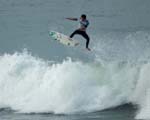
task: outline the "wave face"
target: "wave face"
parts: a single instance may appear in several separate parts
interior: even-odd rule
[[[3,108],[9,107],[14,110],[25,113],[43,113],[47,112],[54,113],[66,113],[64,114],[83,112],[90,112],[118,106],[127,103],[131,102],[134,104],[138,104],[142,107],[141,111],[139,115],[145,113],[145,110],[148,109],[149,99],[148,101],[149,95],[145,93],[150,86],[149,81],[150,63],[147,62],[135,64],[128,62],[106,62],[84,63],[80,61],[73,61],[69,58],[60,63],[56,63],[52,61],[45,61],[39,58],[34,57],[30,54],[26,52],[21,53],[17,53],[11,54],[5,54],[0,57],[0,95],[0,107]],[[142,99],[147,100],[145,103]]]

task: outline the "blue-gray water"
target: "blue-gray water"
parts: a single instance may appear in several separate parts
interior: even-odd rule
[[[148,0],[90,0],[6,0],[0,0],[0,120],[14,120],[18,119],[27,120],[72,120],[76,119],[81,120],[96,120],[101,119],[108,120],[112,119],[117,120],[150,119],[149,113],[150,111],[150,59],[150,1]],[[85,51],[85,40],[79,36],[74,37],[80,42],[80,46],[72,48],[70,47],[64,46],[51,39],[48,34],[49,31],[54,30],[69,35],[77,28],[78,24],[77,22],[73,22],[65,19],[67,17],[79,17],[82,13],[86,14],[90,22],[90,25],[87,31],[91,39],[90,44],[91,52]]]
[[[134,118],[135,110],[136,109],[129,105],[123,105],[125,106],[117,107],[118,108],[102,111],[90,113],[79,114],[67,115],[61,114],[57,115],[45,113],[41,114],[32,114],[34,113],[28,114],[18,114],[14,113],[8,109],[2,110],[0,114],[1,116],[1,120],[10,120],[8,119],[14,120],[18,119],[25,120],[101,120],[99,119],[104,120],[111,120],[113,119],[118,120],[122,119],[123,120],[133,120]]]

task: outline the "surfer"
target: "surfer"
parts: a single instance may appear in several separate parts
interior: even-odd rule
[[[82,35],[86,40],[86,49],[90,51],[92,50],[88,47],[89,45],[89,43],[90,39],[87,33],[86,34],[86,30],[89,24],[89,22],[86,18],[86,15],[84,14],[82,14],[79,21],[80,25],[78,29],[73,32],[70,36],[71,39],[75,34],[77,34]],[[66,18],[66,19],[74,21],[78,21],[78,18]]]

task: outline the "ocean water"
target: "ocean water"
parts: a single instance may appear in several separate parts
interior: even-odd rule
[[[106,0],[37,0],[0,0],[0,120],[14,120],[18,119],[27,120],[101,120],[119,120],[150,119],[150,35],[150,7],[149,9],[150,1],[148,0],[112,0],[114,1]],[[79,36],[74,37],[80,42],[80,46],[72,48],[64,46],[51,39],[48,34],[50,30],[54,30],[69,35],[77,28],[78,24],[77,22],[73,22],[65,19],[67,17],[80,17],[84,12],[91,23],[87,31],[90,36],[90,44],[91,52],[85,50],[85,40]]]

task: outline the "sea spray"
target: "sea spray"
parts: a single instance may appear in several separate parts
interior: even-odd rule
[[[133,104],[137,104],[139,109],[137,112],[136,118],[139,119],[149,119],[150,117],[149,113],[150,111],[150,63],[146,63],[144,64],[143,64],[140,70],[139,77],[137,80],[136,86],[133,92],[133,95],[131,96],[131,100]]]
[[[142,104],[140,104],[140,108],[141,107],[139,111],[138,112],[137,117],[136,115],[136,119],[149,119],[150,117],[150,113],[149,115],[150,111],[150,89],[145,90],[148,92],[145,92],[145,96]]]
[[[131,64],[128,62],[116,62],[102,63],[98,62],[88,63],[84,63],[80,61],[72,61],[71,59],[67,59],[61,62],[57,63],[49,62],[35,57],[30,54],[26,53],[16,53],[12,54],[4,54],[0,59],[0,66],[1,70],[0,79],[0,107],[9,107],[14,110],[18,112],[29,113],[66,113],[64,114],[83,112],[89,112],[106,109],[118,106],[129,102],[129,98],[136,86],[137,77],[140,71],[140,65],[135,64]]]

